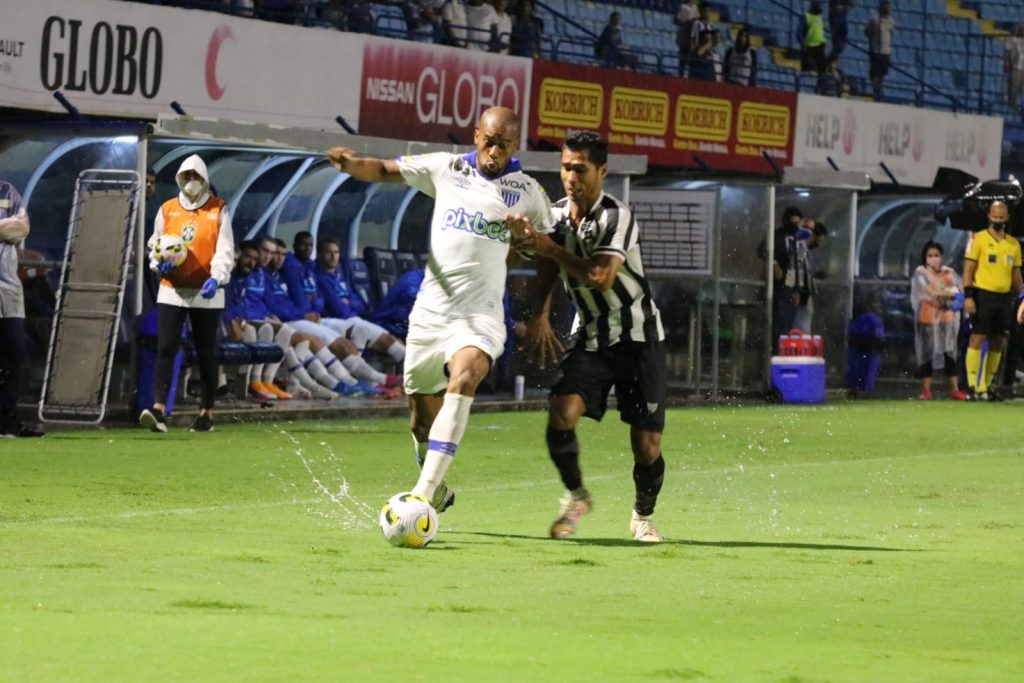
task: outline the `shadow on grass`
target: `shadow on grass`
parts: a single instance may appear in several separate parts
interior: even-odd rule
[[[641,544],[631,539],[583,538],[569,538],[556,541],[560,543],[589,546],[620,547],[634,547],[641,545],[645,547],[686,546],[726,548],[766,548],[831,551],[894,552],[921,552],[915,549],[859,545],[789,542],[753,541],[703,541],[688,539],[670,539],[661,543]],[[447,532],[446,535],[479,536],[500,539],[534,540],[548,542],[553,541],[547,536],[535,536],[481,532]]]

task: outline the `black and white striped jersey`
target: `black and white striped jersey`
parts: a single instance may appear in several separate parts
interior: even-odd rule
[[[653,297],[650,285],[644,274],[639,239],[639,228],[629,207],[623,201],[603,192],[598,200],[578,226],[574,226],[570,218],[569,198],[564,198],[554,204],[552,211],[556,222],[554,240],[580,258],[586,259],[599,254],[608,254],[624,259],[612,288],[604,292],[570,276],[562,268],[560,276],[577,311],[572,330],[590,351],[605,348],[624,340],[642,342],[664,341],[664,332],[659,311]]]

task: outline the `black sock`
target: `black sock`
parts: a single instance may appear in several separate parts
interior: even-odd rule
[[[582,486],[582,477],[579,466],[579,445],[574,430],[559,430],[548,427],[546,434],[546,439],[550,456],[559,472],[562,481],[566,488],[571,491],[578,489]]]
[[[664,481],[665,462],[661,454],[651,465],[643,465],[639,463],[634,464],[633,474],[636,490],[636,500],[634,508],[639,515],[646,516],[653,514],[658,497]]]

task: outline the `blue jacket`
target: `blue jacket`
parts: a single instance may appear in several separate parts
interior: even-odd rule
[[[315,268],[317,285],[324,302],[324,317],[344,319],[361,316],[365,308],[365,304],[360,296],[351,288],[344,269],[339,266],[334,272],[325,270],[321,264],[317,263]]]
[[[304,311],[292,301],[288,286],[279,272],[266,271],[269,295],[267,302],[270,312],[284,322],[303,319]]]
[[[390,289],[385,297],[375,309],[372,320],[386,329],[391,333],[404,339],[408,332],[408,320],[424,277],[424,269],[416,269],[403,273]]]
[[[244,277],[236,270],[232,272],[231,278],[227,287],[224,314],[224,318],[229,321],[234,319],[249,320],[265,320],[270,312],[268,306],[269,290],[267,274],[263,270],[256,268]]]
[[[322,314],[324,309],[324,302],[318,290],[315,269],[315,262],[311,259],[302,260],[290,251],[286,257],[281,269],[280,274],[287,286],[289,295],[294,304],[304,313],[311,312]]]

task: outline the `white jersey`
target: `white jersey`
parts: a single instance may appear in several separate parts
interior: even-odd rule
[[[422,286],[410,317],[411,321],[442,320],[481,314],[504,320],[502,301],[506,278],[506,259],[509,248],[509,235],[504,219],[507,214],[523,214],[540,231],[550,231],[553,225],[550,204],[546,194],[537,182],[522,171],[515,157],[497,178],[487,178],[476,168],[476,152],[464,155],[443,152],[402,157],[397,161],[404,180],[410,185],[435,199],[430,236],[430,256]]]

